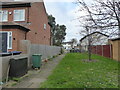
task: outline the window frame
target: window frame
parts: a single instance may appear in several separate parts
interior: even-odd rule
[[[9,48],[9,50],[12,49],[12,41],[13,43],[12,39],[13,35],[12,37],[12,31],[0,31],[0,33],[7,33],[7,53]],[[9,37],[10,35],[11,37],[11,47],[9,47],[10,40]],[[11,35],[10,34],[11,32]]]
[[[12,31],[8,31],[10,32],[7,32],[8,36],[8,38],[7,41],[8,39],[7,44],[7,49],[12,49]],[[10,36],[11,38],[11,48],[10,45]],[[11,32],[11,36],[10,34]]]
[[[44,30],[48,29],[47,28],[47,26],[44,22]]]
[[[1,22],[8,22],[8,10],[0,10],[2,14],[1,16],[2,18],[0,21]],[[7,15],[6,13],[7,17],[6,15],[6,20],[3,20],[3,15],[4,13],[2,12],[6,11]]]
[[[25,9],[16,9],[13,11],[13,21],[25,21],[25,17],[26,17],[25,13]],[[19,20],[21,19],[15,19],[15,11],[22,11],[23,10],[23,16],[24,14],[23,19]]]

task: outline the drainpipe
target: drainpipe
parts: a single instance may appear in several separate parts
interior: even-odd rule
[[[27,18],[27,23],[29,23],[29,8],[28,6]]]
[[[27,40],[27,32],[25,32],[25,40]]]
[[[27,24],[29,24],[29,6],[27,9]],[[25,40],[27,40],[27,32],[25,32]]]

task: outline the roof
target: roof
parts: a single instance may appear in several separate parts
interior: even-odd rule
[[[0,29],[16,29],[16,28],[27,32],[31,30],[25,26],[15,23],[9,22],[11,23],[0,23]]]
[[[72,44],[72,42],[64,42],[61,44]]]
[[[97,31],[98,32],[94,32],[85,36],[79,40],[81,41],[88,37],[88,36],[92,35],[96,33],[100,34],[104,36],[109,37],[108,35],[102,33]]]
[[[109,40],[113,41],[120,40],[120,37],[117,38],[111,39]]]
[[[19,1],[15,0],[17,1],[13,0],[1,0],[0,3],[0,8],[10,8],[23,7],[31,7],[31,3],[40,2],[45,2],[42,0],[20,0],[22,1],[18,0]]]
[[[31,7],[31,3],[27,2],[1,2],[0,4],[0,8],[10,8],[23,7]]]

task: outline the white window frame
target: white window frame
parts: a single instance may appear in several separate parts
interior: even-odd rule
[[[0,10],[0,11],[2,14],[1,13],[1,18],[0,22],[7,22],[8,21],[8,10]],[[6,12],[7,13],[6,16],[7,14],[6,20],[3,20],[3,13]]]
[[[8,38],[7,41],[8,39],[7,44],[7,49],[12,49],[12,33],[11,31],[9,32],[8,33]],[[11,47],[9,46],[10,42],[10,38],[11,36]],[[11,35],[10,35],[10,34],[11,34]]]
[[[25,9],[17,9],[13,11],[15,12],[13,13],[14,14],[13,17],[13,21],[25,21]],[[23,19],[19,20],[21,19],[15,19],[15,13],[17,11],[22,11],[23,10],[23,16],[24,14]]]
[[[12,31],[0,31],[0,33],[7,33],[7,51],[8,53],[8,48],[9,50],[12,49]],[[10,43],[9,36],[11,36],[11,43],[11,47],[9,47],[9,41]],[[11,32],[11,35],[10,34]]]
[[[46,30],[47,26],[48,25],[44,24],[44,30]]]

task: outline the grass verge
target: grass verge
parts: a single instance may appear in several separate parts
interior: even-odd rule
[[[87,54],[72,53],[68,53],[59,64],[53,71],[52,73],[44,83],[42,83],[41,88],[118,88],[118,62],[108,58],[103,57],[96,55],[92,55],[92,59],[99,60],[96,62],[84,62],[81,60],[86,59],[88,58]]]

